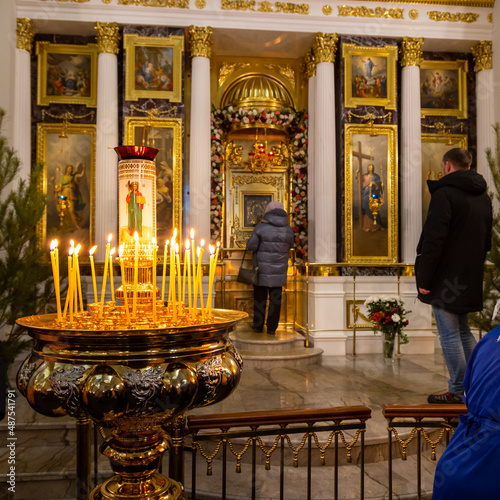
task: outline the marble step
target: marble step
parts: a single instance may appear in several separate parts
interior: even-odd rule
[[[259,333],[247,330],[239,330],[232,333],[230,337],[238,350],[255,352],[259,351],[266,352],[274,352],[278,351],[304,347],[304,337],[294,332],[282,330],[278,330],[275,335],[269,335],[266,333]]]
[[[316,364],[321,364],[323,350],[319,348],[296,348],[273,351],[269,352],[238,349],[244,361],[244,367],[251,368],[273,368],[286,367],[291,368]]]

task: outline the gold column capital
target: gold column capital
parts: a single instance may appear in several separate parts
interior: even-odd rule
[[[403,37],[400,50],[401,56],[401,67],[414,66],[420,66],[422,59],[422,52],[421,48],[424,42],[424,38]]]
[[[337,45],[338,37],[336,33],[317,33],[317,34],[314,40],[312,49],[315,61],[315,64],[326,62],[334,63],[337,49]]]
[[[475,71],[477,72],[493,68],[492,59],[492,41],[481,41],[476,44],[472,46],[472,51],[474,59],[475,65]]]
[[[118,23],[107,23],[97,22],[95,26],[95,30],[97,31],[97,35],[98,53],[104,53],[119,54],[119,44],[120,38],[119,27]]]
[[[307,52],[305,59],[305,68],[307,76],[308,79],[314,76],[316,76],[316,63],[314,54],[313,49],[309,49]]]
[[[212,27],[198,27],[193,25],[189,27],[190,47],[191,57],[203,57],[210,58],[212,54]]]
[[[17,18],[17,22],[16,35],[17,33],[16,47],[19,49],[25,50],[30,53],[32,49],[32,44],[34,36],[34,30],[32,22],[29,18]]]

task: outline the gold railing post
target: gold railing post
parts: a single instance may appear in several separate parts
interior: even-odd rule
[[[352,356],[355,357],[356,355],[356,323],[357,319],[356,298],[356,266],[352,266],[353,272],[353,341]]]
[[[399,299],[400,293],[400,287],[401,269],[399,265],[397,267],[397,295]],[[397,354],[399,358],[401,355],[401,351],[400,337],[398,334],[397,341]]]
[[[90,418],[86,415],[82,414],[77,417],[76,422],[76,432],[77,444],[76,448],[77,458],[77,500],[87,500],[90,492],[91,470],[91,442],[90,433],[91,423]]]
[[[308,307],[308,300],[309,278],[309,263],[306,262],[306,288],[305,301],[306,307],[305,305],[306,312],[305,316],[306,330],[306,342],[305,347],[309,347],[309,328]]]
[[[168,430],[171,440],[171,445],[169,455],[169,477],[181,483],[184,483],[184,431],[186,423],[186,416],[183,414],[175,418],[171,424]]]

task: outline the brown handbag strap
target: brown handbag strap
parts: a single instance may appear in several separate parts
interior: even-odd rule
[[[245,249],[242,260],[240,266],[241,268],[244,262],[245,258],[245,257],[247,250],[247,248],[245,248]]]

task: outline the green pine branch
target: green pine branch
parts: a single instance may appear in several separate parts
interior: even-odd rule
[[[13,362],[17,355],[31,344],[24,330],[16,325],[15,320],[21,317],[45,312],[47,305],[54,300],[52,275],[50,266],[46,261],[46,252],[39,248],[36,237],[37,224],[42,218],[46,205],[46,197],[40,188],[42,184],[43,164],[37,164],[32,170],[29,179],[15,181],[20,163],[15,153],[9,146],[5,137],[0,136],[0,311],[1,355],[6,365]],[[0,126],[5,113],[0,108]]]

